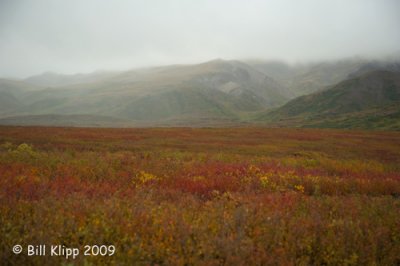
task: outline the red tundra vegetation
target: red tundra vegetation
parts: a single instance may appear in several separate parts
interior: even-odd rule
[[[0,127],[0,261],[5,265],[53,265],[57,264],[104,265],[400,265],[400,132],[386,132],[309,129],[227,128],[177,128],[121,129],[20,127]],[[116,245],[115,253],[111,256],[79,256],[73,260],[62,257],[15,255],[11,248],[16,245],[63,245],[83,249],[84,245]]]

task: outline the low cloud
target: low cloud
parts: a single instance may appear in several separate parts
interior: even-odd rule
[[[100,69],[115,70],[163,64],[192,63],[216,58],[237,59],[245,58],[278,59],[293,62],[310,61],[341,58],[356,55],[374,57],[384,56],[398,51],[400,42],[400,2],[395,0],[354,0],[320,1],[316,0],[296,1],[272,1],[206,0],[198,1],[160,0],[124,1],[88,0],[84,1],[42,0],[37,1],[1,0],[0,5],[0,76],[23,77],[47,71],[67,73],[88,72]]]

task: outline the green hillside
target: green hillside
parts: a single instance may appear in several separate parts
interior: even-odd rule
[[[399,129],[400,95],[400,73],[387,71],[374,71],[362,75],[358,77],[346,80],[322,91],[315,93],[299,97],[272,111],[262,113],[257,116],[256,121],[265,121],[272,124],[286,126],[325,127],[354,128],[378,128]]]
[[[134,70],[117,73],[112,73],[65,76],[49,73],[29,78],[19,83],[29,86],[35,86],[40,88],[35,90],[24,90],[20,93],[13,95],[16,90],[12,91],[11,96],[21,105],[0,110],[0,118],[33,115],[74,115],[87,114],[116,117],[127,120],[147,122],[157,124],[166,121],[177,121],[184,122],[188,125],[199,119],[207,118],[211,121],[226,120],[237,121],[250,112],[255,112],[278,106],[282,104],[292,97],[290,92],[273,79],[255,69],[247,64],[237,61],[228,61],[219,59],[200,64],[190,65],[176,65]]]
[[[116,72],[97,72],[86,74],[64,75],[52,73],[47,73],[21,80],[0,79],[0,124],[25,125],[29,124],[50,125],[129,126],[228,126],[258,124],[273,126],[398,129],[400,98],[399,63],[356,59],[295,65],[278,62],[253,61],[246,63],[235,60],[224,60],[218,59],[199,64],[187,65],[173,65]],[[307,91],[313,93],[304,95]]]
[[[294,96],[299,96],[315,92],[320,90],[327,86],[333,85],[346,79],[353,73],[363,69],[377,70],[386,67],[387,62],[372,62],[359,58],[350,58],[334,61],[326,61],[301,64],[289,64],[284,62],[274,61],[250,61],[249,64],[258,70],[278,81],[280,83],[284,85]]]

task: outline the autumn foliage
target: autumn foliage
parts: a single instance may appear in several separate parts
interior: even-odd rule
[[[50,265],[70,263],[80,265],[333,265],[400,265],[400,134],[396,132],[375,132],[303,129],[234,128],[218,129],[165,128],[147,129],[111,129],[20,127],[0,127],[0,261],[5,265]],[[11,252],[14,244],[62,244],[73,247],[81,247],[86,244],[114,244],[117,252],[111,257],[79,257],[73,261],[61,258],[17,256]]]

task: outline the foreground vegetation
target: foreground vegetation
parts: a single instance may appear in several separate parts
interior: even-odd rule
[[[400,134],[395,132],[373,132],[303,129],[272,129],[250,128],[226,129],[109,129],[0,127],[0,261],[6,265],[52,265],[57,264],[108,265],[303,265],[400,265]],[[79,256],[74,260],[61,257],[14,255],[11,248],[17,244],[24,246],[31,244],[62,245],[81,248],[85,245],[115,245],[116,251],[113,256]]]

